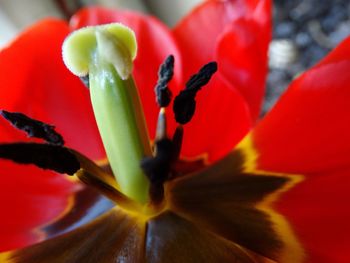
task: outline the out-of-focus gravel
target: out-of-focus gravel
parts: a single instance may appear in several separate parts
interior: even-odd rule
[[[266,100],[263,109],[263,115],[272,107],[294,77],[313,65],[322,58],[343,39],[350,34],[350,0],[274,0],[274,25],[273,40],[270,46],[270,72],[268,76],[267,85]]]

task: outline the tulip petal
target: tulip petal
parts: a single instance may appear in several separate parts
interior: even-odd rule
[[[348,176],[350,160],[350,142],[349,138],[350,130],[350,91],[349,87],[350,79],[350,38],[349,37],[317,65],[302,75],[292,83],[284,95],[274,108],[254,130],[252,134],[253,143],[259,153],[258,166],[261,169],[289,173],[303,174],[306,180],[290,191],[278,204],[279,209],[292,220],[304,246],[309,248],[309,256],[310,262],[327,262],[344,263],[349,261],[348,251],[350,231],[347,227],[350,220],[350,214],[346,209],[346,200],[350,200],[350,185]],[[323,235],[315,235],[318,231]]]
[[[33,118],[55,125],[64,138],[68,145],[80,150],[92,158],[102,158],[104,154],[92,113],[87,90],[80,82],[78,78],[72,77],[63,64],[61,56],[61,45],[69,29],[65,22],[58,20],[44,20],[28,29],[11,44],[0,51],[0,80],[2,84],[0,88],[1,93],[0,102],[1,108],[12,111],[22,112]],[[48,171],[43,171],[31,165],[18,165],[11,162],[1,160],[0,171],[2,190],[0,194],[2,205],[0,250],[6,250],[27,245],[48,238],[39,228],[57,219],[69,210],[72,206],[73,195],[81,189],[81,185],[69,181],[61,175]],[[0,123],[1,129],[0,142],[33,141],[39,141],[34,139],[28,139],[23,132],[16,130],[1,118]]]
[[[0,51],[0,80],[2,84],[0,88],[1,95],[0,104],[3,109],[15,112],[22,112],[30,117],[56,126],[58,132],[62,134],[67,145],[82,152],[93,159],[100,159],[105,156],[90,104],[88,91],[77,77],[73,76],[64,66],[61,55],[61,46],[64,39],[69,32],[68,26],[64,21],[51,19],[42,21],[28,29],[7,47]],[[2,142],[14,140],[10,134],[1,134],[0,138]]]
[[[143,254],[144,238],[145,226],[134,218],[126,214],[119,209],[115,208],[98,219],[74,231],[67,233],[45,242],[20,250],[8,253],[2,256],[9,262],[16,263],[23,263],[70,262],[142,262]]]
[[[45,240],[62,234],[68,232],[86,224],[90,222],[116,205],[103,196],[96,190],[87,186],[84,187],[80,187],[79,191],[77,191],[72,195],[70,199],[70,203],[68,209],[57,219],[52,221],[48,224],[42,226],[37,229],[39,231],[43,234]]]
[[[173,32],[182,54],[184,79],[187,79],[203,65],[213,60],[218,60],[218,72],[206,87],[198,94],[196,114],[191,122],[186,126],[182,154],[183,156],[192,158],[200,153],[207,152],[210,162],[220,159],[242,139],[252,125],[252,121],[258,116],[263,95],[267,60],[267,45],[270,34],[270,21],[269,14],[270,1],[217,1],[206,1],[187,16],[174,28]],[[256,28],[261,29],[262,38],[253,38]]]
[[[287,222],[283,217],[272,210],[271,203],[278,198],[278,194],[295,183],[290,178],[281,174],[267,173],[260,171],[246,170],[249,163],[248,155],[249,151],[236,150],[228,155],[223,159],[200,172],[174,181],[169,184],[169,195],[171,199],[171,206],[174,211],[204,228],[218,235],[258,254],[273,259],[278,262],[293,263],[301,262],[302,251]]]
[[[184,66],[184,77],[188,78],[201,66],[211,60],[216,60],[219,64],[219,72],[225,76],[233,87],[238,90],[248,103],[253,119],[257,118],[259,114],[261,103],[264,93],[266,70],[267,72],[267,51],[268,45],[271,35],[271,0],[260,1],[252,0],[250,1],[213,0],[206,1],[195,9],[187,16],[174,28],[174,34],[179,44],[180,49],[182,53]]]
[[[214,234],[209,232],[195,224],[170,212],[167,212],[151,220],[148,224],[146,242],[146,262],[159,263],[167,262],[171,263],[188,262],[186,263],[205,262],[228,262],[251,263],[273,263],[274,261],[268,259],[251,253],[243,248]]]
[[[0,172],[1,190],[0,195],[2,214],[0,221],[1,228],[0,251],[21,247],[38,241],[44,238],[40,232],[34,229],[49,222],[62,215],[69,207],[72,194],[78,190],[79,186],[70,182],[61,176],[47,171],[40,170],[33,166],[23,166],[15,164],[9,161],[1,161]]]
[[[347,168],[340,171],[317,173],[313,174],[304,181],[283,195],[279,202],[276,205],[276,209],[286,216],[294,228],[296,233],[304,247],[307,254],[307,258],[306,263],[347,263],[350,259],[349,253],[350,235],[349,221],[350,217],[347,208],[349,204],[349,198],[350,182],[349,178],[350,168]]]
[[[255,121],[259,116],[260,110],[265,91],[265,82],[268,70],[267,56],[267,52],[270,36],[269,27],[263,28],[255,21],[240,19],[235,22],[232,26],[227,28],[218,42],[217,47],[216,59],[221,67],[221,72],[232,85],[238,89],[249,105],[252,117]]]
[[[86,169],[101,178],[94,181],[95,187],[102,183],[112,182],[109,189],[114,189],[115,183],[111,175],[104,173],[102,169],[82,155],[67,148],[55,145],[30,143],[0,144],[0,158],[12,160],[18,164],[15,171],[19,172],[18,176],[14,173],[6,177],[1,178],[5,188],[1,193],[2,200],[9,204],[2,207],[7,216],[0,220],[0,224],[10,227],[1,232],[3,238],[0,242],[0,251],[32,244],[66,232],[90,221],[115,205],[102,197],[100,193],[88,187],[83,187],[79,184],[67,181],[64,177],[56,174],[37,169],[26,168],[27,173],[20,169],[25,168],[19,164],[33,164],[46,170],[78,175],[81,171],[80,167]],[[24,199],[24,209],[16,205],[17,200]],[[5,164],[0,169],[8,169]],[[15,220],[11,219],[11,215],[15,217]],[[33,210],[28,213],[28,208]],[[40,204],[45,206],[38,206]]]
[[[81,9],[71,20],[72,29],[76,29],[85,26],[103,24],[114,22],[120,22],[134,30],[135,32],[138,44],[138,53],[134,63],[134,69],[133,74],[140,94],[147,123],[151,138],[154,139],[159,108],[157,104],[154,89],[156,85],[158,77],[158,71],[159,67],[167,56],[171,54],[175,57],[174,77],[169,84],[171,91],[176,95],[181,87],[182,77],[181,71],[182,63],[179,52],[170,31],[159,21],[155,18],[131,11],[124,11],[95,7]],[[169,126],[174,129],[174,120],[173,116],[169,116]]]
[[[145,222],[126,213],[118,208],[115,208],[93,222],[73,231],[36,245],[23,249],[0,254],[1,262],[16,263],[77,262],[177,262],[218,262],[261,263],[276,263],[274,261],[254,253],[203,229],[171,212],[166,212],[150,220],[147,224],[147,229]]]
[[[254,143],[260,152],[259,165],[265,169],[296,173],[310,173],[328,170],[337,169],[348,165],[350,144],[349,140],[350,126],[350,108],[348,103],[350,99],[350,94],[348,86],[350,79],[349,71],[350,67],[350,38],[345,41],[324,60],[301,76],[291,84],[287,91],[273,109],[253,131]]]
[[[81,225],[89,222],[104,212],[110,209],[114,204],[89,187],[85,187],[78,183],[66,179],[64,175],[54,173],[50,171],[38,169],[32,165],[19,165],[9,161],[1,161],[0,172],[0,178],[2,189],[0,195],[2,214],[0,221],[0,251],[4,251],[30,245],[76,228]]]

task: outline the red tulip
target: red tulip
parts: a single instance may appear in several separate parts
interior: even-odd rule
[[[82,26],[108,23],[118,21],[132,28],[136,33],[139,49],[133,74],[140,92],[150,134],[154,136],[158,112],[153,91],[157,78],[158,67],[167,55],[173,54],[175,58],[175,75],[170,85],[173,93],[177,94],[189,77],[208,61],[216,60],[220,69],[206,87],[198,94],[196,114],[190,123],[185,126],[181,156],[185,159],[207,158],[206,167],[197,162],[199,170],[190,175],[171,181],[166,185],[167,211],[158,216],[141,220],[117,208],[95,219],[113,205],[95,191],[61,175],[32,166],[15,164],[9,161],[1,161],[0,171],[2,207],[0,249],[4,251],[21,248],[66,232],[64,235],[14,253],[0,255],[0,259],[15,255],[12,262],[47,262],[51,259],[76,262],[100,262],[104,260],[124,259],[128,262],[138,262],[144,258],[151,262],[287,262],[300,262],[305,251],[305,262],[328,263],[344,263],[349,261],[347,250],[350,240],[347,228],[349,217],[345,207],[350,193],[346,175],[350,151],[348,141],[350,108],[347,103],[350,62],[350,38],[345,41],[317,65],[296,79],[270,113],[261,121],[257,120],[263,95],[267,64],[267,47],[271,36],[270,17],[270,1],[240,0],[210,0],[197,7],[173,29],[169,30],[157,19],[134,12],[111,10],[96,7],[83,9],[72,18],[69,26],[63,21],[50,19],[40,22],[29,29],[0,53],[1,107],[9,111],[21,112],[36,119],[55,125],[66,141],[66,145],[101,163],[105,163],[105,155],[91,108],[88,91],[64,66],[61,56],[61,44],[69,32]],[[0,119],[2,142],[32,141]],[[169,131],[175,130],[173,116],[169,114]]]

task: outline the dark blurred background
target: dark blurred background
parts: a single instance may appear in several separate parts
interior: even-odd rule
[[[314,64],[322,58],[333,48],[350,33],[350,0],[274,0],[274,27],[273,40],[270,46],[270,71],[267,84],[266,100],[263,109],[263,115],[271,108],[293,78]],[[26,26],[45,16],[54,16],[68,19],[76,10],[85,5],[96,4],[112,7],[132,9],[156,15],[171,26],[190,9],[202,0],[80,0],[0,0],[0,46],[3,46]]]
[[[268,78],[268,84],[266,100],[264,107],[265,112],[272,106],[293,78],[305,70],[313,65],[322,58],[341,41],[350,34],[350,0],[274,0],[274,27],[273,40],[270,46],[270,72]]]

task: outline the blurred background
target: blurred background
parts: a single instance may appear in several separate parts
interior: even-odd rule
[[[317,62],[350,33],[350,0],[274,0],[273,14],[274,18],[274,25],[273,40],[270,45],[269,60],[270,71],[267,82],[266,99],[263,110],[263,114],[270,109],[283,91],[293,78]],[[155,15],[172,27],[180,18],[202,0],[79,0],[0,0],[0,47],[4,46],[27,26],[44,17],[53,16],[67,19],[79,8],[86,5],[98,4],[104,6],[136,10]]]

